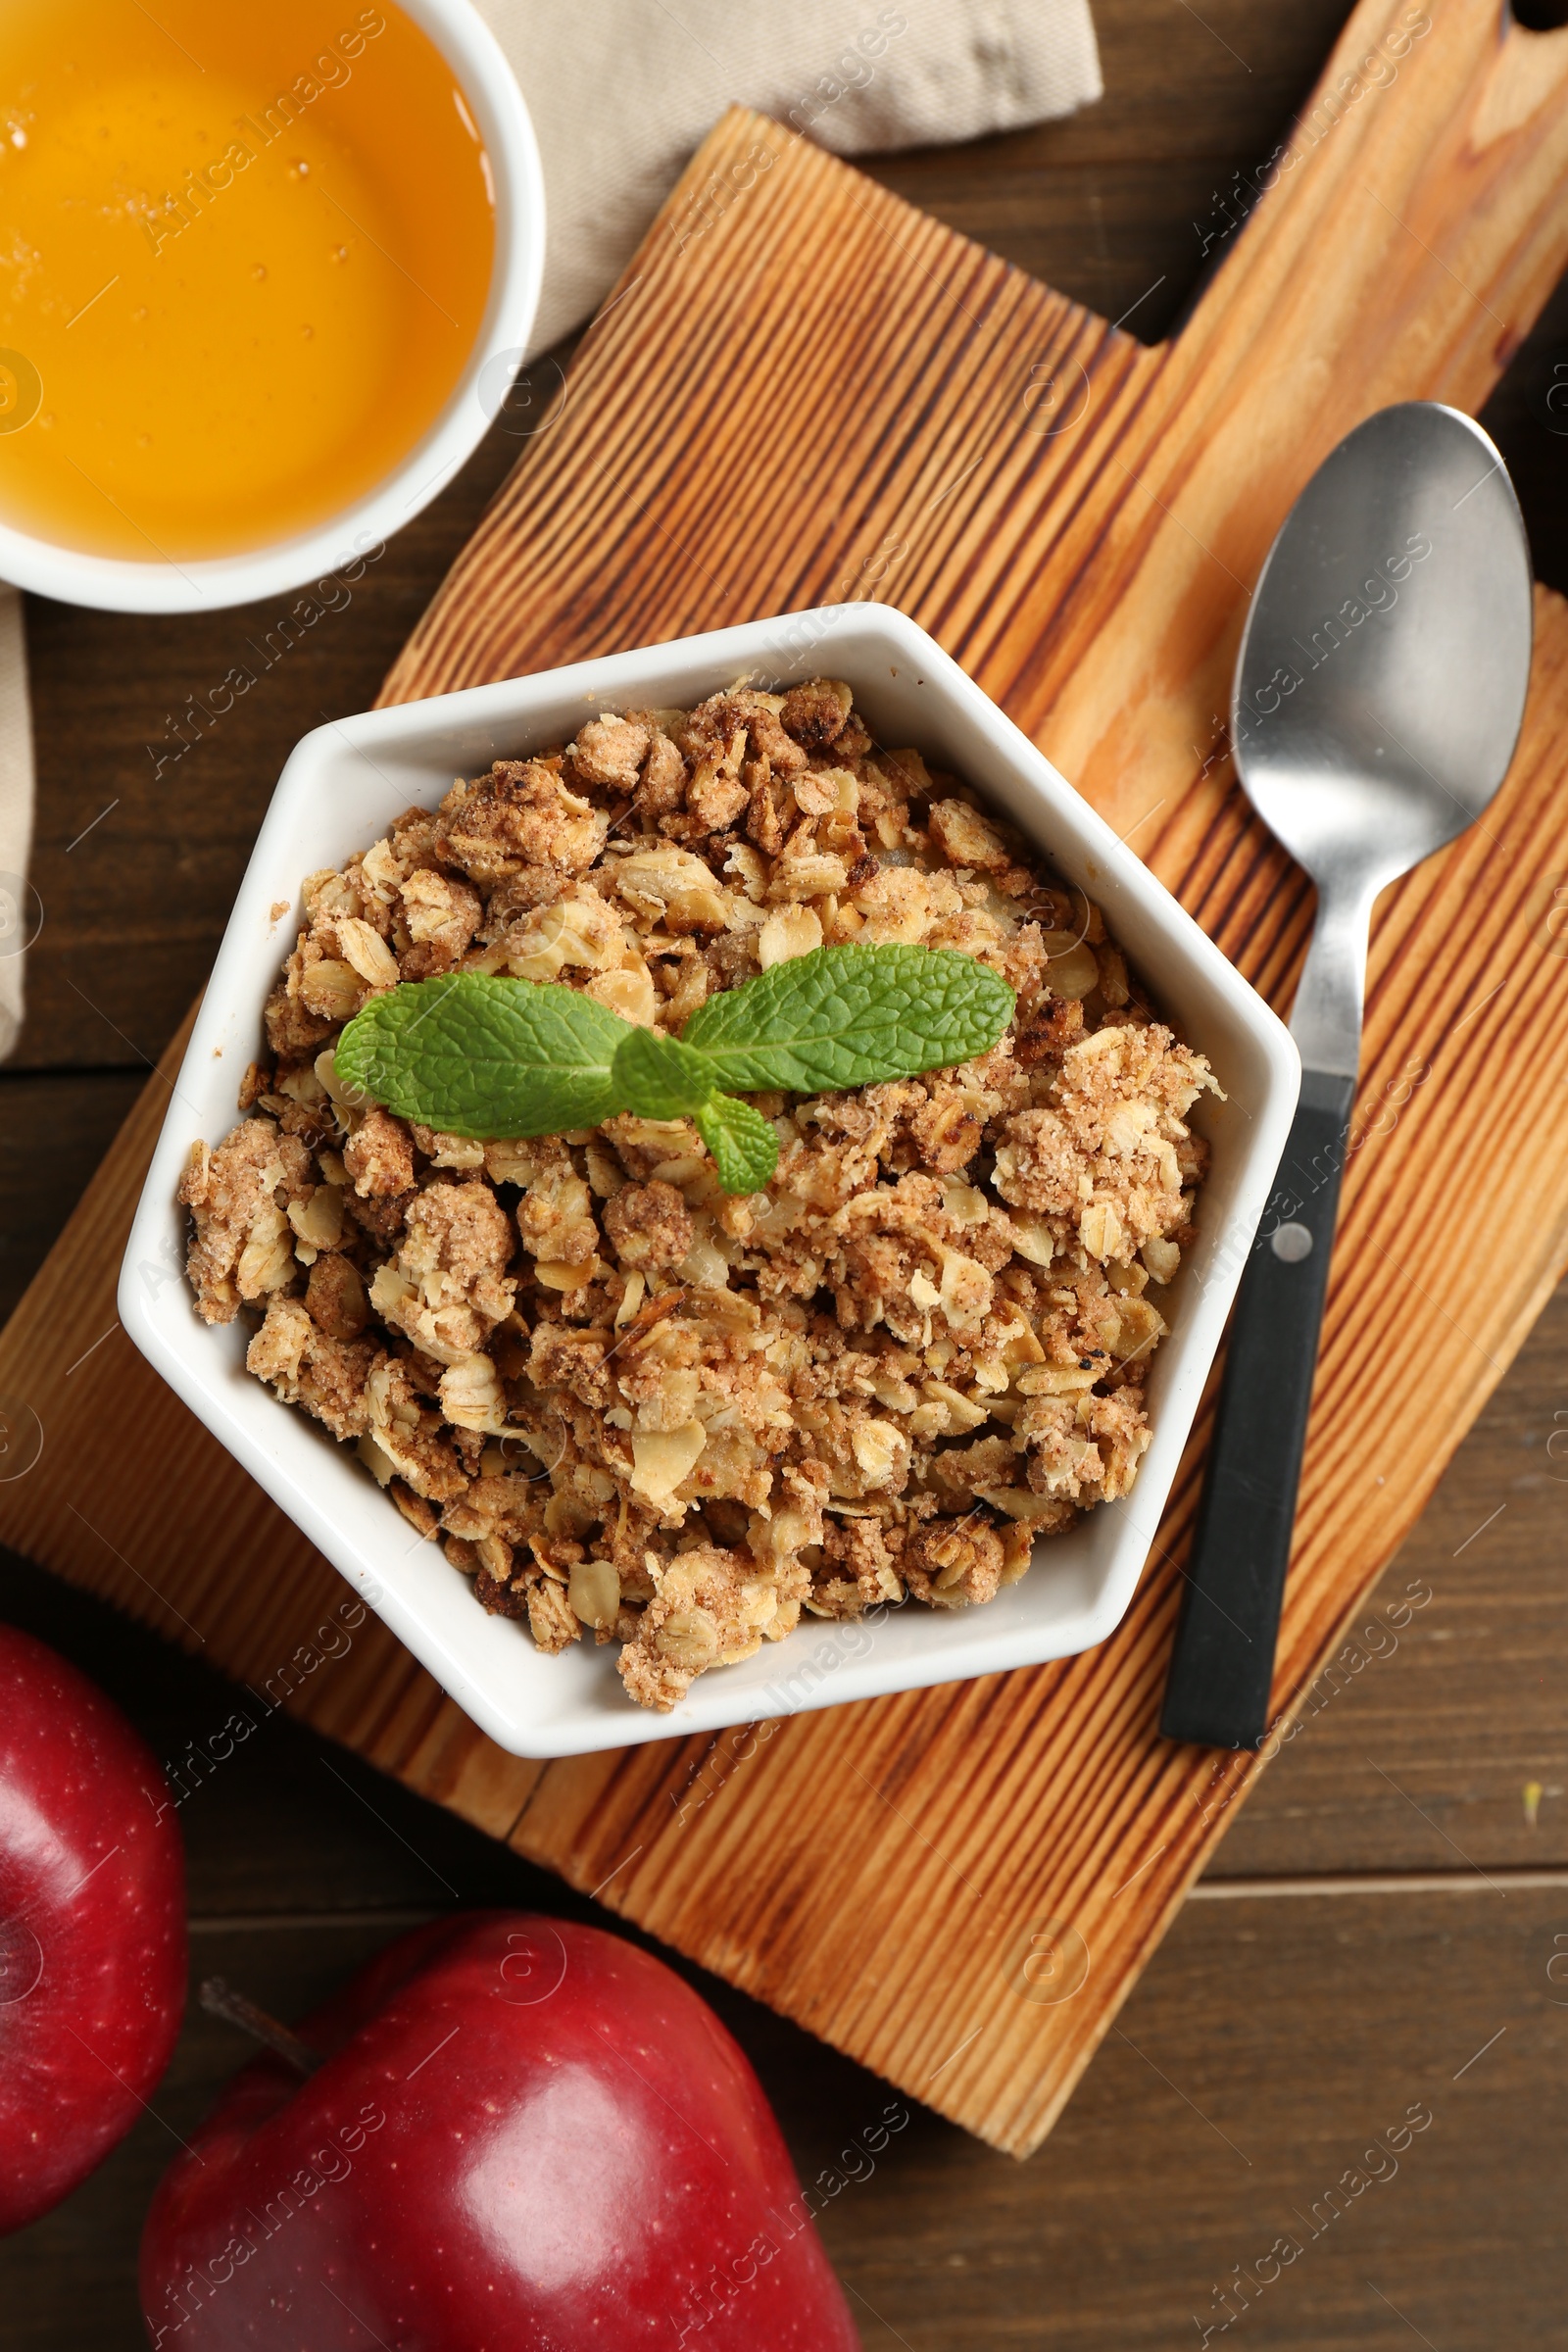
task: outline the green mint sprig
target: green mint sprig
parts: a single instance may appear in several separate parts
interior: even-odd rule
[[[339,1075],[399,1115],[444,1132],[484,1139],[526,1138],[596,1126],[622,1109],[654,1119],[694,1118],[727,1192],[759,1191],[774,1172],[778,1148],[772,1125],[738,1095],[761,1090],[815,1094],[898,1079],[965,1061],[995,1046],[1013,1015],[1014,992],[987,966],[962,953],[897,944],[819,949],[782,963],[703,1004],[676,1038],[631,1024],[569,986],[466,973],[401,985],[371,1000],[342,1032],[335,1055]]]

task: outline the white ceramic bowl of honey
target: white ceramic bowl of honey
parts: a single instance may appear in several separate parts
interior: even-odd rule
[[[146,613],[219,609],[300,587],[385,540],[439,492],[483,437],[529,334],[543,268],[543,183],[531,122],[509,63],[468,0],[269,0],[266,9],[212,8],[203,0],[163,0],[156,17],[116,0],[9,0],[0,17],[0,204],[13,253],[0,256],[0,578],[69,603]]]

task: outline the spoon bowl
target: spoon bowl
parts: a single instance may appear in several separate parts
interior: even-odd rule
[[[1359,1050],[1360,973],[1350,999],[1346,961],[1353,944],[1363,962],[1366,920],[1378,892],[1480,816],[1503,781],[1522,720],[1531,651],[1532,578],[1523,520],[1502,458],[1473,419],[1438,403],[1410,402],[1379,411],[1339,444],[1302,492],[1275,541],[1255,590],[1239,657],[1232,707],[1232,737],[1239,775],[1259,814],[1319,887],[1319,932],[1292,1023],[1305,1065],[1355,1077]]]

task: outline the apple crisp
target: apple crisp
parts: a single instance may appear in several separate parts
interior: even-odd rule
[[[821,678],[778,696],[741,685],[693,709],[604,712],[563,745],[456,783],[437,808],[410,808],[364,853],[304,884],[304,925],[265,1010],[266,1048],[241,1088],[242,1124],[215,1148],[197,1144],[179,1190],[192,1220],[188,1274],[203,1318],[255,1321],[247,1367],[356,1452],[418,1534],[438,1541],[487,1611],[524,1620],[540,1648],[613,1642],[628,1695],[667,1711],[705,1669],[745,1659],[809,1615],[850,1619],[909,1596],[945,1610],[986,1601],[1027,1572],[1034,1544],[1129,1491],[1150,1439],[1143,1383],[1165,1324],[1157,1303],[1189,1245],[1206,1149],[1184,1122],[1211,1072],[1154,1012],[1099,914],[959,779],[873,742],[844,684]],[[396,984],[458,971],[565,982],[633,1023],[673,1032],[710,996],[819,945],[911,943],[978,956],[1016,992],[1015,1019],[994,1050],[960,1066],[817,1098],[751,1095],[779,1137],[777,1172],[761,1193],[726,1195],[694,1123],[618,1114],[598,1128],[531,1141],[476,1141],[403,1121],[339,1079],[333,1046],[347,1020]]]

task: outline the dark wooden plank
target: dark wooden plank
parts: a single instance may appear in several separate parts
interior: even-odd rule
[[[0,1550],[0,1621],[17,1624],[73,1657],[127,1713],[158,1755],[173,1791],[186,1849],[193,1909],[220,1915],[321,1914],[468,1904],[573,1901],[557,1881],[441,1807],[421,1800],[346,1750],[321,1740],[272,1704],[265,1689],[249,1690],[11,1553]],[[236,1716],[251,1729],[230,1728],[231,1751],[220,1765],[212,1762],[214,1740]]]
[[[1348,0],[1303,0],[1292,10],[1259,10],[1252,0],[1209,0],[1197,12],[1180,0],[1097,0],[1093,10],[1104,84],[1102,100],[1065,119],[985,140],[871,161],[873,171],[900,173],[899,192],[938,213],[949,189],[986,186],[994,173],[1004,181],[1015,163],[1033,171],[1079,169],[1140,157],[1171,163],[1196,158],[1243,168],[1281,138],[1351,11]],[[920,174],[918,185],[905,183],[906,172]]]
[[[1396,2352],[1421,2337],[1444,2352],[1476,2352],[1557,2339],[1564,2282],[1559,2166],[1540,2083],[1568,2052],[1568,2028],[1544,1971],[1568,1905],[1558,1892],[1190,1902],[1052,2138],[1022,2167],[967,2147],[923,2114],[877,2174],[831,2204],[823,2230],[843,2275],[883,2319],[882,2333],[861,2316],[868,2348],[903,2342],[914,2351],[1169,2352],[1225,2319],[1212,2291],[1239,2264],[1250,2273],[1282,2236],[1299,2247],[1247,2316],[1242,2340],[1280,2352],[1320,2352],[1329,2344]],[[1399,2156],[1371,2159],[1385,2176],[1331,2220],[1327,2193],[1413,2105],[1433,2120]]]
[[[1237,180],[1263,165],[1285,135],[1350,11],[1346,0],[1313,0],[1290,9],[1259,10],[1246,0],[1225,0],[1195,13],[1178,0],[1114,0],[1094,10],[1106,93],[1101,103],[1068,119],[973,144],[870,160],[865,168],[885,185],[1110,320],[1130,310],[1126,327],[1148,342],[1164,333],[1225,243],[1227,220],[1240,218]]]
[[[1556,291],[1480,417],[1496,441],[1508,465],[1526,519],[1537,577],[1562,592],[1568,589],[1568,284],[1565,280]]]
[[[144,1074],[139,1069],[31,1074],[0,1069],[0,1322],[7,1318],[63,1226],[138,1095]]]
[[[1221,1875],[1334,1870],[1444,1869],[1568,1864],[1568,1734],[1560,1698],[1568,1651],[1568,1596],[1562,1578],[1563,1538],[1568,1522],[1568,1294],[1558,1291],[1447,1469],[1420,1521],[1356,1622],[1356,1638],[1312,1685],[1303,1727],[1238,1814],[1213,1865]]]

